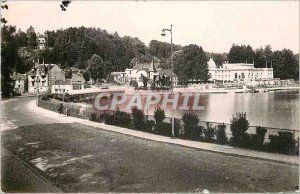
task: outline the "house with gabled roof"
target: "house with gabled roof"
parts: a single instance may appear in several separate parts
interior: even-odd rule
[[[12,76],[11,77],[14,82],[14,92],[18,94],[22,94],[21,95],[25,92],[26,74],[22,74],[14,72]]]

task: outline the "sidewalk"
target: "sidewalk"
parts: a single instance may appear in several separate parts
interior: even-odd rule
[[[42,114],[46,117],[50,117],[60,122],[72,123],[73,122],[82,124],[106,130],[124,134],[140,138],[161,142],[182,146],[194,149],[215,152],[223,154],[242,157],[246,157],[270,161],[287,164],[299,165],[299,156],[291,156],[279,154],[262,152],[251,150],[236,148],[229,146],[207,143],[187,140],[177,139],[172,139],[168,137],[143,132],[115,126],[108,125],[101,123],[94,122],[87,120],[78,118],[63,116],[55,112],[44,109],[36,106],[34,99],[27,104],[27,108],[34,112],[38,112]]]

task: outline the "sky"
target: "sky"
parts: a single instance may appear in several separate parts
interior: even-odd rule
[[[8,9],[1,12],[8,22],[7,25],[12,25],[25,31],[31,24],[37,32],[43,33],[46,30],[54,30],[62,28],[86,26],[84,27],[94,27],[104,29],[111,33],[117,31],[120,36],[126,35],[138,38],[148,45],[151,40],[157,40],[166,42],[170,42],[170,33],[163,37],[160,35],[162,28],[169,28],[171,23],[173,26],[173,43],[184,46],[190,44],[196,44],[202,47],[205,51],[212,52],[229,52],[233,43],[238,44],[248,44],[255,49],[270,44],[273,50],[280,50],[284,48],[290,49],[295,53],[299,53],[299,1],[188,1],[76,1],[72,1],[65,12],[61,11],[59,6],[62,1],[7,1]]]

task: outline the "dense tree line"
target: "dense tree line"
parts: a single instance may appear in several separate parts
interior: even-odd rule
[[[117,32],[113,34],[99,28],[73,27],[52,31],[46,31],[43,35],[46,39],[46,50],[37,51],[37,39],[39,36],[31,25],[25,32],[18,30],[17,32],[15,27],[4,25],[1,30],[2,40],[2,48],[1,52],[2,62],[2,86],[3,96],[9,95],[11,81],[9,77],[13,71],[24,73],[29,71],[33,65],[33,61],[39,57],[44,59],[45,63],[51,63],[60,64],[62,68],[74,67],[82,69],[86,78],[93,78],[97,80],[104,78],[112,71],[124,71],[125,69],[134,65],[136,60],[143,62],[151,62],[154,55],[160,62],[160,66],[165,69],[170,67],[170,44],[152,39],[148,47],[139,39],[128,36],[120,37]],[[226,61],[233,63],[250,63],[255,62],[255,67],[258,68],[268,66],[274,68],[274,77],[284,79],[293,78],[298,80],[299,71],[298,67],[299,55],[295,55],[291,50],[285,49],[278,51],[273,51],[269,45],[264,48],[253,50],[250,45],[233,45],[228,53],[211,53],[217,65],[220,66]],[[196,45],[190,45],[183,47],[179,45],[173,45],[174,72],[179,76],[179,81],[184,83],[190,79],[198,79],[206,81],[208,72],[207,63],[210,57],[210,53],[204,52],[202,48]]]
[[[99,28],[89,28],[81,27],[79,28],[72,28],[62,29],[55,31],[46,31],[43,36],[45,37],[47,41],[46,50],[39,52],[40,58],[44,58],[46,63],[53,63],[60,64],[62,68],[71,67],[76,67],[80,69],[85,69],[89,66],[88,62],[94,54],[95,54],[102,58],[104,63],[109,66],[109,70],[114,71],[122,71],[130,66],[132,58],[138,58],[138,60],[145,62],[151,62],[151,55],[147,46],[137,38],[133,38],[128,36],[120,37],[116,32],[111,34],[106,31]],[[26,32],[18,31],[15,35],[17,47],[26,47],[26,52],[30,52],[30,56],[25,57],[25,61],[32,61],[32,59],[37,57],[37,53],[34,49],[36,48],[38,35],[35,33],[34,28],[30,27]]]
[[[170,57],[171,48],[171,44],[170,43],[162,42],[155,40],[151,40],[149,44],[149,51],[152,56],[155,56],[159,58],[163,58],[165,59]],[[173,51],[176,51],[181,49],[183,47],[179,45],[173,45]]]

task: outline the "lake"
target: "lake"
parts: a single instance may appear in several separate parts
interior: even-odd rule
[[[200,119],[204,121],[230,123],[230,118],[231,120],[233,114],[237,112],[247,112],[247,118],[252,126],[261,126],[278,128],[287,129],[299,129],[299,90],[291,90],[289,91],[277,91],[262,93],[244,93],[222,94],[202,94],[202,98],[204,102],[205,109],[197,113]],[[183,113],[182,111],[178,111],[174,113],[174,117],[180,117]],[[169,117],[170,113],[167,114]]]
[[[200,121],[204,121],[226,123],[230,123],[230,120],[235,113],[240,112],[246,112],[248,121],[249,121],[251,126],[262,126],[271,128],[292,129],[299,130],[299,90],[290,90],[272,91],[264,93],[200,93],[200,100],[199,105],[204,106],[204,110],[198,111],[196,113],[200,119]],[[178,118],[181,118],[186,111],[175,110],[173,115]],[[171,113],[170,109],[171,103],[167,107],[166,116],[171,118]],[[145,114],[153,115],[154,109],[156,107],[150,107],[148,114],[145,110]],[[124,103],[123,105],[117,106],[121,111],[125,111],[125,106],[129,103]],[[143,106],[145,103],[145,98],[143,94]],[[94,103],[94,100],[87,103]]]

